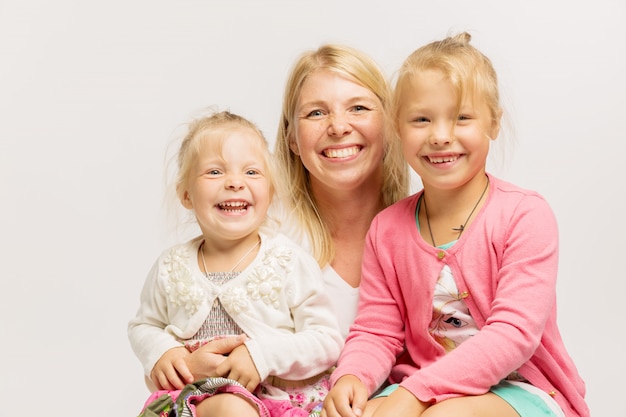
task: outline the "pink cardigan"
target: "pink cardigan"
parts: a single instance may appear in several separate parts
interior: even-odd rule
[[[515,370],[537,387],[552,395],[568,417],[590,415],[584,399],[585,385],[565,348],[557,326],[556,313],[556,284],[558,257],[558,230],[552,210],[540,195],[490,176],[490,190],[486,203],[457,243],[447,250],[434,249],[421,238],[415,223],[415,211],[420,192],[397,203],[383,211],[373,220],[366,242],[358,313],[332,378],[332,383],[345,374],[356,375],[372,392],[390,375],[391,382],[398,382],[422,401],[439,401],[458,396],[482,394]],[[480,331],[448,354],[429,334],[435,283],[444,263],[450,266],[460,294],[466,295],[465,301]]]

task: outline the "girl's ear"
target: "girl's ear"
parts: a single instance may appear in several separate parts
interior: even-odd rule
[[[188,209],[192,209],[193,205],[188,191],[186,190],[180,194],[180,199],[181,203],[184,207]]]
[[[493,117],[492,124],[489,135],[489,139],[494,140],[498,137],[500,129],[501,124],[501,120],[503,112],[502,109],[498,109],[498,110],[497,114]]]

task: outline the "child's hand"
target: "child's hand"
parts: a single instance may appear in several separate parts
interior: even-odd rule
[[[244,386],[248,391],[253,392],[260,382],[260,376],[246,346],[242,345],[233,350],[227,358],[217,367],[216,371],[219,376],[235,380]]]
[[[200,347],[185,358],[186,363],[195,380],[211,377],[218,376],[216,369],[226,359],[225,355],[229,355],[237,347],[243,344],[247,337],[243,335],[230,336],[213,340]]]
[[[352,375],[346,375],[341,377],[330,391],[325,399],[321,416],[324,417],[357,417],[361,416],[367,402],[368,394],[366,387],[358,378]]]
[[[150,378],[157,388],[166,390],[181,389],[188,383],[193,382],[194,378],[185,361],[190,354],[186,348],[181,346],[166,351],[157,362],[151,371]]]

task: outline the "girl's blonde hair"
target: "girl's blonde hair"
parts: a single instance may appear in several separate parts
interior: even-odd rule
[[[501,109],[497,75],[490,59],[470,44],[471,36],[468,32],[463,32],[454,36],[449,36],[442,40],[430,43],[414,51],[403,63],[398,73],[393,102],[393,111],[396,116],[394,120],[398,123],[397,116],[405,84],[410,81],[413,76],[425,70],[436,70],[441,72],[451,83],[457,94],[459,110],[464,99],[469,98],[487,105],[493,122],[499,123],[500,117],[502,113]]]
[[[291,71],[285,88],[281,118],[279,123],[275,148],[275,153],[281,177],[288,180],[286,205],[295,216],[298,225],[306,231],[312,246],[313,255],[321,266],[328,264],[334,257],[334,245],[329,231],[317,208],[317,204],[311,192],[309,174],[299,158],[289,146],[295,132],[296,109],[303,85],[311,74],[320,70],[329,70],[347,77],[371,91],[377,96],[381,103],[384,121],[383,133],[385,152],[383,163],[383,186],[381,191],[384,205],[388,206],[407,195],[409,187],[409,177],[407,165],[403,157],[399,141],[391,120],[391,95],[388,83],[380,68],[371,58],[354,48],[327,43],[316,50],[305,52],[296,62]]]
[[[266,139],[260,130],[255,124],[241,116],[227,111],[221,111],[207,116],[201,117],[190,122],[186,136],[183,139],[178,152],[177,161],[178,170],[175,187],[179,199],[183,200],[185,190],[191,175],[192,168],[199,156],[200,149],[205,140],[220,140],[224,137],[220,134],[229,127],[241,127],[249,129],[256,133],[263,150],[264,159],[264,163],[267,169],[267,175],[270,186],[272,190],[276,189],[275,179],[272,170],[272,163]]]

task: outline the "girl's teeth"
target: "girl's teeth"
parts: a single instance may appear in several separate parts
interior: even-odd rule
[[[452,162],[458,159],[458,157],[429,157],[429,161],[432,163],[439,163]]]
[[[223,202],[225,203],[220,203],[219,206],[222,210],[235,212],[236,211],[244,211],[247,207],[247,203],[243,202]]]

